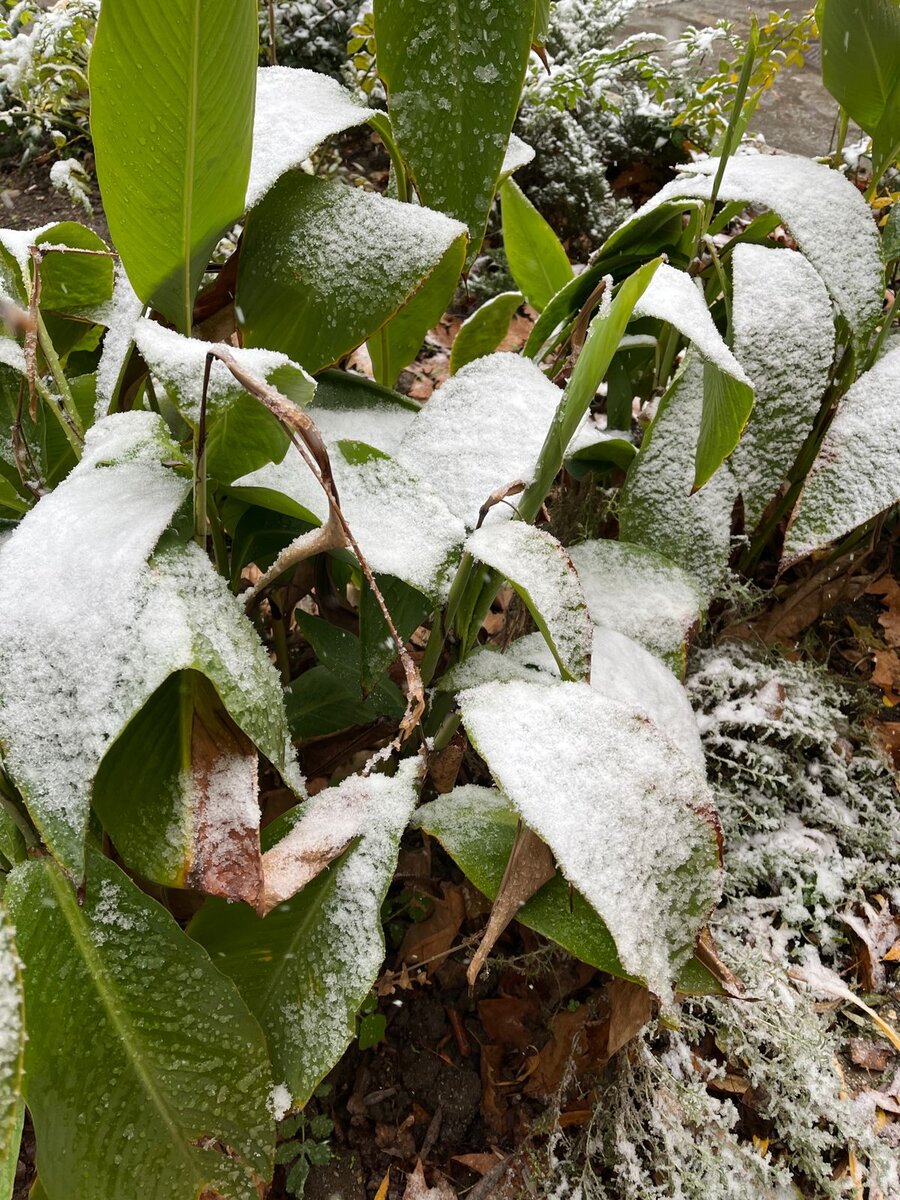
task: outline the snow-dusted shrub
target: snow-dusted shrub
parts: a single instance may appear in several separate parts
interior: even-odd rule
[[[351,28],[360,10],[360,0],[277,0],[275,5],[276,49],[279,64],[316,70],[339,79],[347,78],[348,73],[347,46]],[[264,54],[269,44],[269,21],[267,5],[264,1],[260,7],[261,41]]]

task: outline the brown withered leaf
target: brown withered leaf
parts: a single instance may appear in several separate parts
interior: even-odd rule
[[[432,754],[428,757],[428,768],[429,776],[438,795],[448,795],[455,786],[466,748],[466,737],[462,734],[456,734],[445,748]]]
[[[864,593],[872,582],[872,576],[855,573],[859,561],[851,563],[843,559],[819,569],[802,582],[792,586],[783,600],[757,621],[753,622],[753,632],[767,645],[793,639],[838,604],[852,601]]]
[[[548,846],[520,821],[518,826],[513,848],[482,939],[467,971],[468,986],[473,987],[486,960],[497,941],[524,904],[546,883],[555,876],[556,868],[552,853]]]
[[[875,664],[871,679],[873,684],[878,687],[884,692],[895,694],[900,693],[900,656],[894,649],[880,650],[873,653]]]
[[[652,1015],[652,999],[647,989],[639,985],[625,980],[613,979],[607,989],[610,1008],[609,1028],[606,1053],[609,1058],[629,1042],[647,1025]]]
[[[705,927],[698,936],[695,947],[695,957],[708,970],[721,986],[727,995],[736,999],[742,998],[745,992],[744,984],[721,960],[709,928]]]
[[[900,647],[900,583],[890,575],[885,575],[870,586],[867,590],[868,594],[880,596],[887,611],[879,617],[879,623],[885,631],[885,640],[890,647]]]
[[[483,1045],[480,1054],[480,1070],[482,1087],[481,1112],[489,1129],[495,1132],[503,1132],[507,1105],[501,1086],[502,1080],[503,1047],[499,1045]]]
[[[406,1188],[403,1195],[403,1200],[457,1200],[457,1193],[448,1181],[442,1177],[438,1177],[434,1186],[429,1187],[426,1181],[422,1161],[418,1160],[414,1172],[408,1177]]]
[[[478,1003],[478,1015],[490,1042],[524,1051],[534,1045],[540,1019],[540,1003],[533,997],[523,997],[504,996],[496,998],[483,1000]]]
[[[851,1061],[856,1065],[870,1071],[881,1073],[886,1069],[895,1056],[891,1047],[886,1042],[876,1043],[864,1038],[850,1038],[849,1045]]]
[[[551,1023],[549,1039],[540,1051],[531,1061],[532,1070],[524,1089],[527,1094],[541,1096],[552,1095],[558,1090],[570,1062],[584,1058],[588,1040],[584,1037],[585,1028],[590,1018],[590,1011],[587,1005],[582,1005],[574,1011],[563,1010],[554,1016]],[[604,1033],[604,1044],[609,1033]]]
[[[884,990],[886,983],[886,971],[884,959],[900,936],[900,917],[894,915],[883,898],[879,898],[878,908],[868,902],[863,902],[853,911],[842,914],[841,918],[854,934],[854,944],[857,951],[859,977],[863,992],[878,993]]]
[[[453,946],[465,917],[465,903],[461,887],[445,881],[442,885],[442,898],[435,898],[433,912],[424,920],[408,927],[398,954],[398,962],[412,966],[423,964],[426,970],[433,964],[437,968],[441,959]]]
[[[453,1161],[459,1163],[468,1169],[482,1176],[495,1168],[503,1160],[503,1156],[495,1151],[488,1153],[476,1153],[457,1155],[453,1157]]]

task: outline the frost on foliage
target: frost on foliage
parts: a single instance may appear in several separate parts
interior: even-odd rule
[[[366,122],[372,113],[334,79],[312,70],[278,66],[262,68],[258,71],[251,166],[246,203],[248,209],[254,207],[284,172],[301,164],[330,136]]]
[[[11,925],[0,906],[0,1173],[7,1164],[9,1154],[16,1155],[19,1147],[13,1144],[17,1123],[23,1053],[25,1037],[23,1018],[20,966]]]
[[[743,497],[746,527],[754,528],[785,478],[809,432],[823,400],[834,352],[835,338],[831,302],[820,277],[803,256],[795,252],[742,243],[734,248],[732,313],[735,353],[752,381],[755,392],[754,407],[742,437],[730,460]]]
[[[671,998],[673,976],[692,954],[695,938],[719,898],[720,872],[711,797],[700,769],[639,712],[604,697],[585,683],[560,683],[553,687],[514,682],[488,685],[462,693],[460,703],[466,730],[496,781],[525,822],[551,849],[565,877],[581,892],[607,925],[625,971],[646,981],[650,989],[665,1000]]]
[[[784,561],[790,563],[836,540],[869,521],[900,500],[900,456],[896,450],[900,423],[900,345],[886,353],[871,370],[860,377],[842,398],[800,496],[785,542]]]
[[[53,163],[50,172],[50,182],[56,190],[67,194],[73,205],[77,205],[84,209],[86,213],[92,214],[93,206],[87,189],[90,185],[90,179],[82,165],[75,159],[60,159]]]
[[[465,546],[466,552],[505,576],[522,597],[552,648],[555,657],[568,678],[579,679],[587,677],[590,671],[592,626],[585,599],[577,574],[564,548],[548,533],[518,520],[513,520],[484,526],[471,535]]]
[[[806,257],[821,276],[831,296],[855,333],[861,333],[877,319],[882,309],[883,273],[877,227],[859,191],[840,173],[809,159],[786,155],[745,155],[733,157],[726,167],[718,196],[720,202],[744,201],[771,210],[781,217]],[[690,197],[709,198],[719,160],[711,159],[692,165],[691,169],[665,186],[633,216],[632,222],[673,198]]]
[[[731,518],[737,487],[728,464],[723,464],[711,479],[693,495],[694,459],[704,400],[703,370],[697,357],[692,354],[660,403],[658,412],[629,471],[622,498],[620,516],[621,540],[642,545],[667,557],[692,576],[708,599],[726,575],[731,543]]]
[[[696,710],[727,847],[725,904],[717,919],[735,933],[757,930],[765,946],[774,945],[782,959],[810,940],[833,958],[848,934],[839,915],[865,896],[896,886],[900,873],[900,798],[889,770],[878,752],[854,738],[849,712],[850,697],[822,669],[802,662],[764,662],[736,643],[705,652],[697,659],[686,686]]]
[[[643,547],[609,540],[594,540],[571,547],[570,553],[583,587],[593,622],[597,626],[613,629],[631,638],[683,674],[686,658],[685,645],[698,624],[705,605],[704,595],[692,577],[662,555]]]
[[[436,391],[415,419],[398,451],[398,458],[422,479],[470,529],[475,527],[480,509],[494,492],[516,482],[530,483],[547,433],[562,395],[532,361],[513,354],[497,353],[468,364]]]
[[[705,761],[696,719],[683,685],[666,665],[637,642],[612,629],[595,626],[592,639],[591,686],[601,694],[632,709],[640,709],[702,769]],[[523,681],[551,685],[560,679],[558,666],[541,634],[530,634],[516,640],[502,653],[488,646],[481,647],[437,681],[439,689],[458,691],[493,682]]]
[[[400,838],[410,818],[418,793],[418,760],[403,761],[393,779],[381,774],[351,777],[336,788],[327,789],[296,811],[296,816],[320,827],[324,838],[334,840],[359,827],[362,837],[341,859],[291,899],[277,906],[264,920],[234,906],[210,905],[195,921],[190,931],[208,950],[219,969],[232,976],[267,1035],[275,1076],[284,1080],[296,1105],[304,1105],[327,1072],[332,1068],[354,1036],[356,1011],[378,976],[385,952],[380,909],[395,869]]]

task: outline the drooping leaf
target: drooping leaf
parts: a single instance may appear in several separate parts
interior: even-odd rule
[[[385,84],[394,135],[423,203],[465,223],[470,230],[469,261],[479,253],[521,96],[534,25],[534,5],[501,0],[487,7],[478,0],[439,0],[425,5],[416,0],[377,0],[374,5],[378,70]]]
[[[900,401],[900,346],[890,350],[871,370],[859,377],[840,403],[801,493],[786,536],[782,566],[786,566],[858,528],[900,500],[900,460],[896,448],[896,433]]]
[[[746,526],[753,529],[786,476],[806,438],[822,402],[836,345],[831,302],[820,278],[804,257],[794,252],[752,245],[739,245],[732,253],[733,279],[732,313],[735,354],[755,387],[754,409],[730,463],[743,495]],[[791,338],[782,336],[789,327]]]
[[[883,286],[877,229],[870,211],[858,190],[839,172],[806,158],[784,155],[739,155],[728,161],[719,191],[720,202],[743,201],[779,214],[807,258],[820,275],[830,295],[856,335],[862,336],[878,319],[882,309]],[[667,211],[674,197],[684,197],[688,202],[709,197],[719,160],[711,159],[692,165],[691,170],[668,184],[620,228],[625,231],[658,208]]]
[[[623,968],[668,1001],[675,976],[692,955],[695,941],[716,903],[721,884],[715,812],[703,772],[638,711],[609,700],[585,683],[559,683],[552,687],[514,682],[486,685],[461,694],[460,703],[465,728],[496,781],[526,824],[549,845],[565,877],[579,889],[610,930]]]
[[[660,402],[658,412],[630,469],[623,492],[620,510],[620,535],[623,541],[643,546],[671,560],[693,577],[702,594],[710,595],[726,573],[731,544],[731,518],[738,487],[728,464],[724,464],[704,488],[692,494],[695,465],[695,446],[704,404],[704,370],[698,359],[692,353]]]
[[[232,977],[267,1034],[275,1078],[284,1083],[295,1105],[303,1105],[354,1037],[356,1012],[380,972],[384,951],[380,909],[395,868],[399,842],[418,795],[416,760],[405,760],[393,779],[383,775],[353,776],[337,788],[328,789],[275,825],[272,841],[284,836],[298,819],[312,816],[328,825],[333,811],[345,814],[349,803],[359,808],[363,835],[346,856],[263,920],[250,911],[215,901],[208,902],[190,925],[190,935],[204,945],[221,971]]]
[[[696,448],[694,488],[698,489],[705,485],[737,445],[753,406],[753,387],[745,372],[716,329],[701,292],[688,274],[662,263],[636,305],[634,315],[654,318],[672,325],[694,344],[704,363],[704,400]]]
[[[566,457],[567,470],[580,480],[590,469],[601,470],[613,467],[626,471],[637,452],[637,448],[625,432],[602,427],[592,415],[588,414],[567,448]],[[611,380],[616,361],[615,359],[609,373]]]
[[[21,967],[11,924],[2,905],[0,905],[0,1200],[10,1200],[15,1179],[24,1111],[22,1101],[23,1070],[26,1035],[25,1028]]]
[[[466,544],[466,552],[507,578],[524,602],[551,649],[565,679],[586,679],[590,673],[592,630],[591,620],[578,575],[566,551],[559,542],[548,533],[517,520],[489,522],[471,535]]]
[[[521,292],[511,291],[493,297],[478,308],[460,327],[452,346],[450,360],[450,373],[454,374],[470,362],[496,351],[508,333],[511,320],[524,299]]]
[[[224,364],[217,360],[212,364],[207,395],[207,468],[210,475],[224,483],[283,458],[291,442],[279,421],[238,383]],[[139,320],[135,329],[135,342],[150,371],[165,387],[183,419],[194,429],[199,428],[208,343],[185,337],[150,320]],[[315,397],[315,381],[285,355],[278,352],[227,347],[229,354],[246,372],[258,380],[268,382],[297,405],[305,408]]]
[[[518,816],[499,791],[466,784],[419,808],[414,815],[412,824],[436,838],[477,888],[492,901],[496,896],[513,846]],[[577,889],[570,889],[562,873],[558,872],[516,914],[516,921],[556,942],[582,961],[618,977],[629,978],[619,959],[612,936],[601,918]],[[681,968],[677,982],[678,990],[689,993],[717,993],[719,989],[712,977],[692,958]]]
[[[186,937],[166,911],[137,889],[117,867],[92,848],[83,905],[59,868],[49,858],[22,864],[11,877],[5,894],[23,962],[28,1025],[25,1089],[38,1140],[38,1168],[48,1200],[118,1200],[138,1187],[147,1200],[196,1200],[200,1194],[230,1200],[257,1200],[273,1169],[274,1125],[266,1109],[272,1082],[263,1035],[234,988],[214,968],[204,951]]]
[[[257,11],[254,0],[112,0],[102,8],[90,61],[91,127],[100,186],[113,240],[137,295],[161,311],[182,333],[190,334],[194,298],[211,252],[221,236],[243,213],[250,167],[258,43]]]
[[[246,202],[247,209],[253,208],[286,171],[299,166],[330,136],[367,122],[373,111],[361,104],[345,87],[329,76],[311,70],[277,66],[258,69],[252,155]]]
[[[564,249],[550,226],[512,179],[506,179],[501,188],[503,243],[510,271],[517,286],[533,308],[540,312],[555,294],[573,278],[572,268]]]
[[[241,254],[236,305],[246,344],[282,351],[313,374],[334,363],[375,333],[409,301],[440,266],[453,245],[466,237],[462,225],[428,209],[384,198],[378,194],[294,172],[284,175],[249,215]]]
[[[608,540],[593,540],[571,547],[569,552],[578,574],[594,624],[626,635],[669,664],[678,675],[683,675],[686,664],[686,645],[705,608],[704,596],[693,577],[658,552],[643,546]]]

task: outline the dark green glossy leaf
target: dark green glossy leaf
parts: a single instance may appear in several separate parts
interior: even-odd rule
[[[360,680],[364,690],[371,690],[397,656],[398,650],[389,630],[380,606],[367,581],[363,577],[359,609],[359,630],[361,663]],[[376,581],[400,638],[405,643],[425,619],[431,609],[428,598],[405,582],[390,576],[376,575]]]
[[[350,692],[361,699],[363,695],[361,680],[361,655],[359,639],[348,631],[298,610],[296,615],[299,629],[312,646],[320,662],[329,669]],[[405,709],[405,703],[399,689],[389,680],[382,678],[373,691],[372,700],[380,707],[382,715],[401,717]]]
[[[558,292],[573,279],[573,271],[565,251],[553,230],[512,179],[507,179],[501,187],[501,202],[504,248],[511,273],[518,287],[533,308],[540,312]]]
[[[450,360],[450,370],[453,375],[469,362],[496,351],[508,333],[511,320],[525,298],[520,291],[510,291],[493,297],[478,308],[461,326],[452,345]]]
[[[61,246],[92,251],[92,254],[68,253],[64,250],[43,251],[41,266],[41,309],[47,312],[78,313],[93,306],[103,305],[111,299],[114,279],[113,261],[106,243],[93,231],[76,222],[65,222],[54,226],[35,240],[38,246]]]
[[[867,0],[864,5],[855,0],[819,0],[817,16],[821,39],[822,75],[825,85],[844,110],[871,136],[875,136],[889,111],[895,122],[899,120],[897,114],[900,80],[900,4],[895,0]]]
[[[304,740],[327,736],[345,729],[372,723],[382,715],[376,696],[365,700],[339,680],[337,676],[325,666],[318,665],[305,672],[292,682],[285,694],[285,706],[293,739]]]
[[[145,1200],[196,1200],[202,1193],[228,1200],[256,1200],[273,1170],[274,1125],[266,1109],[272,1080],[262,1033],[230,981],[223,978],[165,910],[138,890],[117,867],[92,848],[83,905],[59,868],[48,858],[21,865],[11,877],[5,894],[23,961],[27,1012],[26,1097],[37,1135],[39,1172],[48,1200],[120,1200],[139,1193]]]

